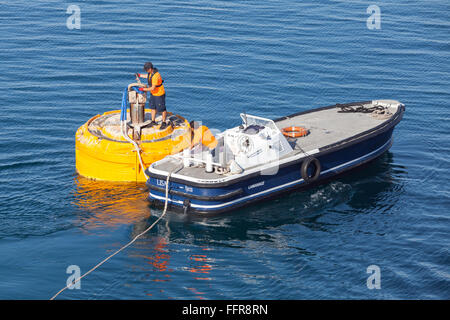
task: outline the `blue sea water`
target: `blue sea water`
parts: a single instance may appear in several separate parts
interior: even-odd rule
[[[183,219],[171,213],[156,228],[81,281],[81,289],[65,290],[57,299],[450,299],[450,194],[449,185],[450,163],[449,115],[447,103],[450,97],[450,3],[446,1],[296,1],[292,0],[242,1],[35,1],[0,1],[0,299],[48,299],[66,284],[68,266],[77,264],[84,273],[152,223],[160,211],[148,207],[145,184],[121,184],[94,182],[78,176],[75,171],[74,135],[78,127],[94,115],[120,107],[122,91],[147,60],[158,66],[165,80],[168,109],[221,130],[238,124],[240,111],[273,118],[312,108],[346,102],[386,98],[399,100],[407,106],[405,116],[394,132],[394,144],[391,150],[366,168],[305,192],[297,192],[218,217]],[[66,8],[74,4],[81,9],[81,29],[68,29]],[[368,266],[380,267],[381,289],[367,289]],[[369,5],[379,6],[381,29],[368,29]]]

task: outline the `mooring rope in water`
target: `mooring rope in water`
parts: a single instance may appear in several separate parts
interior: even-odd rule
[[[167,211],[168,204],[169,186],[169,181],[171,174],[177,170],[177,166],[176,168],[169,172],[166,180],[165,201],[164,209],[162,215],[149,227],[145,230],[139,234],[128,243],[112,254],[103,260],[73,282],[69,285],[67,285],[55,294],[50,300],[54,300],[59,294],[66,290],[69,286],[73,286],[83,278],[95,270],[114,256],[131,245],[133,243],[140,237],[152,229],[165,215]]]

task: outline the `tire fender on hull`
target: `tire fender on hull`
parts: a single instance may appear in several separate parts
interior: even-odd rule
[[[321,166],[320,161],[316,158],[312,157],[308,157],[305,161],[302,162],[301,169],[301,175],[305,182],[309,183],[314,181],[319,177],[321,170]],[[311,176],[308,172],[308,169],[311,168],[311,166],[316,169],[312,172]]]

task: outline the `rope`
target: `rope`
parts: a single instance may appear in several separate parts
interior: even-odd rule
[[[75,285],[78,282],[83,278],[95,270],[114,256],[131,245],[140,237],[149,231],[164,217],[167,212],[168,201],[169,189],[169,181],[171,174],[179,167],[177,167],[170,172],[169,172],[166,180],[165,201],[164,209],[162,215],[150,226],[145,230],[139,234],[132,240],[115,252],[103,260],[73,282],[71,285]],[[54,300],[58,295],[67,289],[70,285],[66,285],[66,286],[57,292],[50,300]]]
[[[143,162],[141,155],[141,150],[136,142],[130,138],[126,132],[126,120],[124,121],[125,120],[121,121],[121,131],[123,136],[128,142],[132,143],[135,148],[136,152],[138,156],[141,167],[144,175],[147,181],[149,179],[148,175],[145,172],[146,169]]]
[[[296,148],[297,146],[304,155],[305,153],[306,159],[314,159],[314,157],[309,154],[298,144],[296,144]]]
[[[358,113],[356,112],[363,113],[371,113],[375,111],[381,111],[385,109],[385,107],[377,105],[376,105],[372,107],[365,107],[362,105],[359,106],[354,108],[355,107],[349,106],[344,106],[336,105],[342,109],[337,112],[340,113]]]
[[[315,158],[308,153],[301,147],[299,143],[297,143],[298,137],[288,137],[289,140],[294,141],[295,139],[295,143],[294,150],[299,150],[304,154],[306,159]]]
[[[348,106],[344,106],[337,104],[336,106],[342,109],[336,112],[341,113],[371,113],[371,116],[376,119],[382,120],[390,118],[392,114],[388,109],[387,107],[379,105],[376,105],[372,107],[365,107],[361,105],[357,107]]]

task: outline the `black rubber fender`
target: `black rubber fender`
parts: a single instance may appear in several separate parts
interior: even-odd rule
[[[305,161],[302,162],[301,169],[301,175],[305,182],[312,182],[316,180],[319,176],[321,171],[321,166],[320,161],[316,158],[312,157],[308,157]],[[309,176],[308,174],[308,170],[312,164],[314,165],[316,169],[313,174],[314,175]]]

